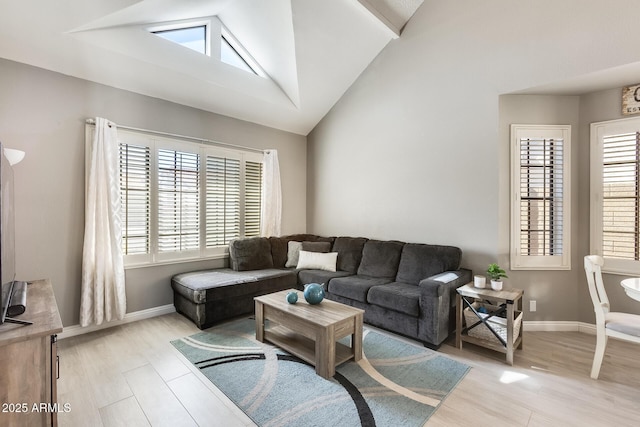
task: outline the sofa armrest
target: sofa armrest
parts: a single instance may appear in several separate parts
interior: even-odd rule
[[[471,270],[465,269],[447,271],[421,280],[418,285],[420,290],[420,317],[418,326],[420,339],[424,341],[426,345],[436,348],[448,337],[455,327],[455,296],[457,288],[471,281]]]
[[[451,294],[457,288],[471,281],[471,270],[462,268],[457,270],[444,272],[424,279],[419,282],[419,286],[422,294],[437,298],[447,293]]]

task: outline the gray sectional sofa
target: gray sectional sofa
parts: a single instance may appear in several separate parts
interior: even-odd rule
[[[471,281],[471,270],[460,268],[461,250],[456,247],[348,237],[324,237],[308,234],[281,237],[237,239],[229,244],[230,268],[181,273],[171,278],[176,310],[194,321],[201,330],[228,318],[254,312],[254,296],[291,288],[302,289],[305,283],[319,283],[324,285],[327,298],[365,310],[364,322],[421,341],[428,347],[437,348],[455,328],[455,288]],[[336,260],[329,266],[321,265],[317,268],[297,268],[300,254],[300,261],[315,257]],[[310,252],[330,252],[321,256]]]

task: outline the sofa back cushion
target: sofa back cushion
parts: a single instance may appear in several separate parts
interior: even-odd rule
[[[269,239],[262,237],[254,237],[250,238],[244,238],[232,240],[229,244],[230,259],[231,269],[238,271],[243,271],[273,268],[273,261],[271,253],[271,247]]]
[[[404,243],[397,241],[386,241],[370,240],[365,243],[362,253],[362,259],[357,272],[358,275],[383,278],[395,278],[398,271],[398,267]]]
[[[403,248],[395,281],[417,285],[420,281],[426,278],[445,271],[456,270],[459,268],[462,253],[459,248],[451,246],[446,246],[422,244],[412,244],[406,243]]]
[[[327,241],[303,241],[301,244],[301,250],[311,252],[315,252],[326,253],[330,252],[332,247],[332,243]]]
[[[271,246],[271,252],[274,268],[284,268],[288,258],[288,241],[294,241],[300,242],[307,241],[313,242],[322,241],[332,244],[334,239],[330,237],[323,237],[311,234],[296,234],[280,237],[270,237],[269,239]]]
[[[300,251],[327,253],[331,250],[332,245],[330,242],[318,241],[305,241],[301,242],[293,240],[288,241],[288,251],[287,260],[284,266],[288,268],[296,268],[298,264]],[[273,248],[272,253],[273,255]]]
[[[362,252],[364,245],[368,239],[364,238],[342,237],[337,237],[333,244],[332,252],[338,252],[337,266],[337,270],[349,272],[353,274],[356,274],[362,258]]]

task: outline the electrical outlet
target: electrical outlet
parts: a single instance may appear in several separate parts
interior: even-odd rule
[[[536,302],[535,300],[531,300],[530,303],[530,310],[528,311],[532,312],[535,312],[536,310]]]

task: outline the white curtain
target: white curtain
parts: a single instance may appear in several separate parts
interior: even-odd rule
[[[268,237],[281,235],[281,222],[282,200],[280,174],[277,150],[271,149],[264,152],[263,187],[261,209],[261,236]]]
[[[119,189],[117,126],[102,118],[96,118],[94,135],[87,147],[87,172],[85,198],[85,229],[83,253],[80,319],[80,326],[86,326],[93,324],[99,325],[106,320],[123,319],[126,312],[125,279],[122,245],[121,207]]]

